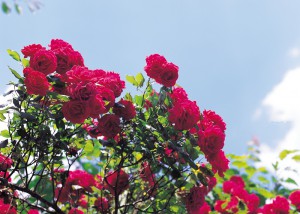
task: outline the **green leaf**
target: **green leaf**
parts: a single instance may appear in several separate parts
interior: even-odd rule
[[[142,74],[143,73],[138,73],[135,78],[136,81],[139,87],[142,87],[144,83],[145,80]]]
[[[8,54],[15,60],[20,62],[21,60],[20,56],[17,52],[10,49],[7,49]]]
[[[126,79],[127,81],[135,86],[139,86],[138,85],[137,81],[136,81],[134,76],[132,76],[126,75]]]
[[[247,162],[243,161],[236,161],[232,162],[232,165],[235,166],[240,169],[241,168],[246,168],[248,166]]]
[[[21,14],[22,12],[22,8],[17,4],[15,4],[15,9],[18,14]]]
[[[287,178],[289,179],[285,180],[286,183],[290,183],[293,184],[298,185],[296,181],[291,178]]]
[[[11,12],[11,10],[9,6],[4,2],[2,2],[2,11],[7,14]]]
[[[93,147],[92,141],[87,141],[86,145],[84,149],[86,152],[92,152],[94,149],[94,145]]]
[[[138,106],[142,106],[143,100],[143,96],[136,95],[134,98],[135,102]]]
[[[264,188],[258,187],[254,188],[254,190],[259,194],[265,197],[266,198],[273,198],[274,196],[274,194],[273,193],[269,191]]]
[[[0,121],[4,121],[6,118],[3,113],[0,113]]]
[[[300,155],[296,155],[291,158],[297,162],[300,162]]]
[[[0,133],[0,135],[6,138],[10,138],[10,135],[8,130],[2,130]]]
[[[284,160],[282,159],[286,158],[287,155],[293,153],[297,152],[299,150],[283,150],[279,155],[280,160]]]
[[[260,181],[265,184],[271,183],[269,181],[269,180],[262,176],[259,176],[258,179]]]
[[[132,103],[133,99],[130,93],[126,93],[125,98],[125,100],[131,101]]]
[[[21,80],[22,78],[18,73],[18,72],[13,69],[9,67],[9,68],[12,73],[17,79]]]
[[[24,68],[29,67],[29,60],[25,58],[22,59],[22,64]]]

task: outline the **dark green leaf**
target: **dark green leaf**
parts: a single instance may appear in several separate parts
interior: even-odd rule
[[[298,185],[296,181],[291,178],[287,178],[289,179],[285,180],[286,183],[290,183],[293,184]]]
[[[2,2],[2,11],[7,14],[11,12],[11,10],[9,6],[4,2]]]

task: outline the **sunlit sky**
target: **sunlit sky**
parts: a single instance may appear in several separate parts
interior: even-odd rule
[[[224,1],[180,0],[117,0],[113,1],[95,0],[84,1],[64,0],[42,0],[43,8],[33,14],[25,9],[23,15],[18,15],[14,13],[7,15],[0,13],[1,32],[0,37],[0,62],[1,80],[0,91],[4,92],[8,81],[14,79],[7,68],[8,64],[21,72],[21,67],[7,55],[6,49],[20,50],[23,46],[34,43],[39,43],[46,46],[52,38],[61,38],[72,44],[84,57],[86,66],[93,69],[98,68],[119,72],[124,80],[126,74],[135,74],[142,71],[145,64],[145,57],[153,53],[158,53],[163,55],[170,61],[178,65],[180,69],[178,84],[185,88],[191,100],[196,100],[201,110],[212,109],[222,116],[227,124],[227,137],[225,151],[240,154],[246,152],[246,144],[253,137],[257,137],[261,142],[271,148],[283,141],[290,130],[294,128],[294,116],[292,112],[288,118],[283,117],[279,120],[274,120],[274,115],[282,97],[293,96],[285,101],[287,106],[299,106],[300,112],[300,86],[296,83],[300,81],[300,75],[294,75],[293,83],[285,83],[283,92],[272,95],[275,87],[283,81],[289,70],[297,69],[300,65],[300,1],[255,0],[251,1],[229,0]],[[291,111],[283,106],[279,111]],[[295,85],[292,90],[286,90],[291,84]],[[295,140],[294,145],[299,145]]]

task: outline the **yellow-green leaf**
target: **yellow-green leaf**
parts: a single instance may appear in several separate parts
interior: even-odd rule
[[[17,52],[10,49],[7,49],[8,54],[15,60],[20,62],[21,60],[20,56]]]
[[[286,158],[286,156],[292,153],[294,153],[298,151],[299,150],[283,150],[279,155],[280,160],[284,160],[282,159]]]

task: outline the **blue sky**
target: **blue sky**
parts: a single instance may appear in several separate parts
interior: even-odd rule
[[[142,71],[145,64],[145,57],[153,53],[159,53],[163,55],[170,61],[178,65],[180,70],[178,83],[187,90],[191,99],[196,100],[201,109],[212,109],[221,115],[227,123],[227,138],[225,148],[226,152],[241,154],[246,151],[246,144],[253,136],[257,136],[262,142],[272,146],[283,137],[291,125],[290,122],[272,122],[265,113],[256,114],[262,105],[264,99],[284,77],[287,71],[300,65],[298,49],[300,45],[300,1],[257,0],[249,1],[229,0],[225,1],[179,0],[122,0],[109,1],[97,0],[84,1],[58,0],[42,0],[44,5],[41,10],[33,14],[24,9],[23,15],[12,14],[8,15],[0,14],[0,22],[2,27],[0,35],[0,62],[1,80],[0,91],[4,92],[6,83],[13,78],[7,68],[7,64],[16,69],[20,68],[14,61],[7,56],[6,49],[20,50],[23,46],[34,43],[40,43],[46,46],[52,38],[60,38],[66,40],[83,55],[86,65],[91,68],[100,68],[119,72],[124,79],[126,74],[135,74]]]

